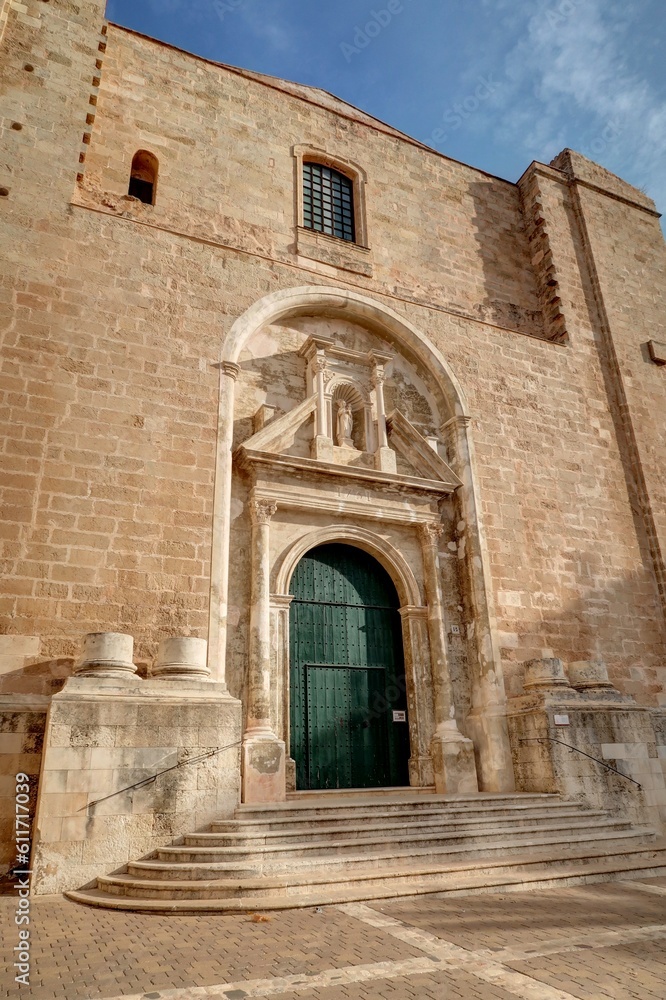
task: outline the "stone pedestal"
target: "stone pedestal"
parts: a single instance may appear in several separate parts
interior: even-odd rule
[[[604,664],[582,661],[569,665],[566,671],[560,659],[532,660],[526,664],[524,695],[509,700],[508,717],[518,791],[558,793],[638,823],[649,823],[658,827],[666,816],[666,790],[660,761],[658,757],[650,712],[611,686]],[[621,772],[617,774],[606,768],[605,763]],[[575,690],[568,681],[576,682]]]
[[[222,684],[189,680],[175,685],[171,680],[147,679],[129,675],[113,677],[85,676],[69,677],[63,689],[51,700],[46,725],[32,861],[34,894],[57,893],[85,885],[98,875],[107,874],[189,833],[205,829],[214,819],[231,819],[240,797],[240,755],[241,707]]]
[[[270,803],[284,801],[286,794],[286,744],[270,732],[257,732],[255,733],[246,733],[243,739],[242,756],[243,791],[243,802],[255,804]]]
[[[313,440],[311,450],[312,457],[319,461],[330,463],[334,463],[334,444],[332,439],[322,435],[317,435]]]
[[[444,724],[438,728],[431,742],[431,753],[436,794],[456,795],[461,794],[473,794],[478,792],[478,785],[475,760],[474,745],[471,740],[464,737],[453,722],[453,726]]]
[[[133,637],[127,634],[111,632],[90,633],[84,637],[82,655],[80,661],[76,664],[74,672],[78,676],[94,676],[100,678],[110,678],[126,676],[135,674],[137,669],[133,661]]]
[[[529,661],[525,664],[524,691],[551,691],[571,688],[565,671],[563,662],[557,658],[541,658]]]
[[[571,686],[580,692],[601,692],[616,691],[609,679],[606,664],[601,661],[575,661],[567,665],[567,674]]]
[[[206,680],[211,676],[207,664],[207,640],[194,637],[172,637],[160,641],[158,655],[152,671],[153,676],[163,679],[176,680]]]
[[[375,465],[377,470],[384,472],[395,474],[397,470],[397,466],[396,453],[390,447],[386,446],[378,449],[375,455]]]

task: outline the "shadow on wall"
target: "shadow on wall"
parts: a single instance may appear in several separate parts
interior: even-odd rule
[[[474,214],[470,220],[475,227],[474,236],[484,276],[485,297],[478,296],[474,310],[480,320],[541,339],[545,336],[544,320],[540,305],[536,279],[530,260],[530,249],[518,189],[511,194],[506,183],[498,179],[489,178],[483,182],[472,182],[468,187],[474,206]]]
[[[610,680],[619,690],[645,705],[666,705],[666,634],[654,577],[649,570],[641,569],[624,578],[594,589],[590,586],[584,595],[563,602],[552,593],[535,591],[518,595],[527,605],[502,608],[505,619],[511,620],[511,611],[516,610],[514,631],[500,631],[500,641],[507,696],[512,697],[521,695],[524,676],[524,663],[530,659],[553,655],[566,663],[582,660],[602,660],[607,664]],[[563,570],[570,569],[573,581],[590,580],[606,575],[601,553],[559,553],[555,558],[564,563]]]
[[[63,657],[35,662],[14,670],[9,671],[0,675],[0,695],[28,695],[51,696],[62,690],[68,677],[73,676],[76,659],[69,657]],[[137,662],[137,677],[148,677],[149,665],[145,662]]]

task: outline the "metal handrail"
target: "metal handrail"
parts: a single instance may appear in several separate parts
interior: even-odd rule
[[[532,741],[542,743],[546,741],[553,742],[568,748],[572,752],[576,752],[587,757],[600,764],[607,769],[617,774],[621,777],[637,785],[639,789],[642,789],[641,784],[634,779],[608,764],[604,761],[588,753],[570,745],[564,742],[551,737],[539,737],[537,738],[520,738],[519,742],[528,742]]]
[[[156,778],[164,774],[186,765],[195,764],[207,759],[227,750],[241,745],[242,739],[231,744],[210,750],[198,756],[181,761],[169,767],[157,772],[153,775],[126,786],[104,797],[93,801],[83,807],[87,811],[98,804],[116,796],[124,792],[147,785],[156,780]]]

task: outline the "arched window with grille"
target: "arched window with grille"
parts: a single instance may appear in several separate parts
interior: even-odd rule
[[[352,180],[340,172],[330,167],[314,162],[303,162],[303,227],[355,243],[354,193]]]
[[[158,169],[158,161],[155,155],[145,150],[139,150],[134,155],[132,163],[128,190],[128,194],[138,199],[145,204],[154,205],[156,192]]]

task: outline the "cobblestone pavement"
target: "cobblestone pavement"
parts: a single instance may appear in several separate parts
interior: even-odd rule
[[[0,898],[2,970],[0,997],[18,997],[24,1000],[121,1000],[241,1000],[252,997],[275,997],[281,1000],[504,1000],[666,1000],[666,878],[493,895],[449,897],[413,897],[385,903],[359,904],[273,913],[268,920],[257,922],[250,916],[181,916],[135,914],[82,907],[57,896],[31,899],[31,985],[19,987],[14,981],[12,949],[18,940],[12,897]]]

